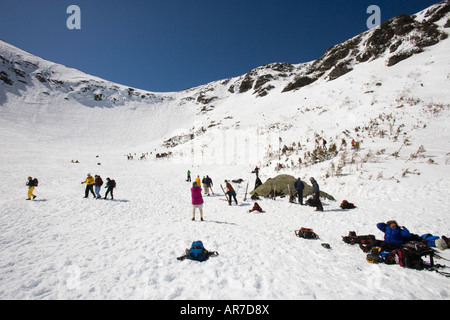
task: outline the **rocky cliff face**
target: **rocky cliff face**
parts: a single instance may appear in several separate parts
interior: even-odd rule
[[[256,97],[265,97],[275,88],[274,82],[285,82],[282,92],[297,90],[319,80],[332,81],[352,71],[356,65],[383,58],[387,66],[392,66],[414,55],[422,52],[427,47],[437,44],[449,36],[442,30],[450,27],[449,17],[450,5],[449,1],[442,1],[416,15],[411,16],[404,14],[395,17],[370,30],[344,42],[331,47],[318,59],[311,62],[298,64],[284,63],[273,63],[259,67],[240,77],[227,79],[184,91],[188,96],[182,96],[183,102],[192,101],[205,106],[210,105],[217,99],[232,94],[252,93]],[[41,85],[43,94],[49,94],[53,90],[66,94],[66,99],[74,99],[88,106],[112,107],[123,104],[127,101],[137,101],[147,103],[156,103],[172,98],[172,94],[160,94],[119,85],[93,77],[76,70],[49,62],[13,48],[5,43],[0,43],[0,104],[6,100],[5,91],[18,95],[29,86]],[[221,96],[215,95],[216,87],[225,87]]]

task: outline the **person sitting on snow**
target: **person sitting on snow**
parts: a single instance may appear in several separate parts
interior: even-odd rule
[[[250,210],[248,211],[251,212],[256,211],[260,212],[264,211],[262,209],[257,202],[255,202],[253,208]]]
[[[377,228],[384,233],[384,241],[378,240],[373,241],[367,245],[360,245],[360,247],[364,252],[368,252],[371,248],[376,246],[381,248],[384,251],[391,251],[400,248],[402,244],[403,244],[410,240],[411,235],[408,229],[403,226],[400,228],[395,220],[390,220],[385,223],[382,222],[377,224]]]

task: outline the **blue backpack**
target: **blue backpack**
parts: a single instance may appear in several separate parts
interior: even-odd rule
[[[183,256],[176,259],[180,260],[184,260],[184,258],[189,258],[187,259],[199,261],[201,262],[206,260],[212,255],[218,255],[217,251],[210,252],[206,250],[202,242],[203,241],[194,241],[192,244],[190,249],[186,249],[186,254]]]
[[[191,246],[191,247],[187,253],[187,258],[193,260],[201,261],[205,261],[206,260],[208,256],[208,252],[204,247],[202,241],[194,241]]]

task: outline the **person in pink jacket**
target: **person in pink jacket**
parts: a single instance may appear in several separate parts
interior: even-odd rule
[[[203,220],[203,205],[204,201],[202,195],[202,191],[201,187],[197,185],[197,182],[193,182],[193,186],[191,189],[191,193],[193,209],[193,213],[192,220],[195,220],[195,214],[196,208],[198,208],[200,212],[200,217],[202,222]]]

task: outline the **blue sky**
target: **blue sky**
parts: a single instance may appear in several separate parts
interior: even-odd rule
[[[183,90],[217,80],[242,75],[256,67],[273,62],[301,63],[319,58],[329,47],[367,30],[366,22],[371,15],[366,12],[370,5],[380,6],[382,22],[402,13],[413,14],[437,2],[424,0],[317,0],[313,1],[295,0],[91,0],[2,0],[0,4],[0,39],[45,59],[66,65],[113,82],[155,92],[167,92]],[[78,5],[81,10],[81,30],[69,30],[65,23],[70,16],[66,11],[70,5]]]

